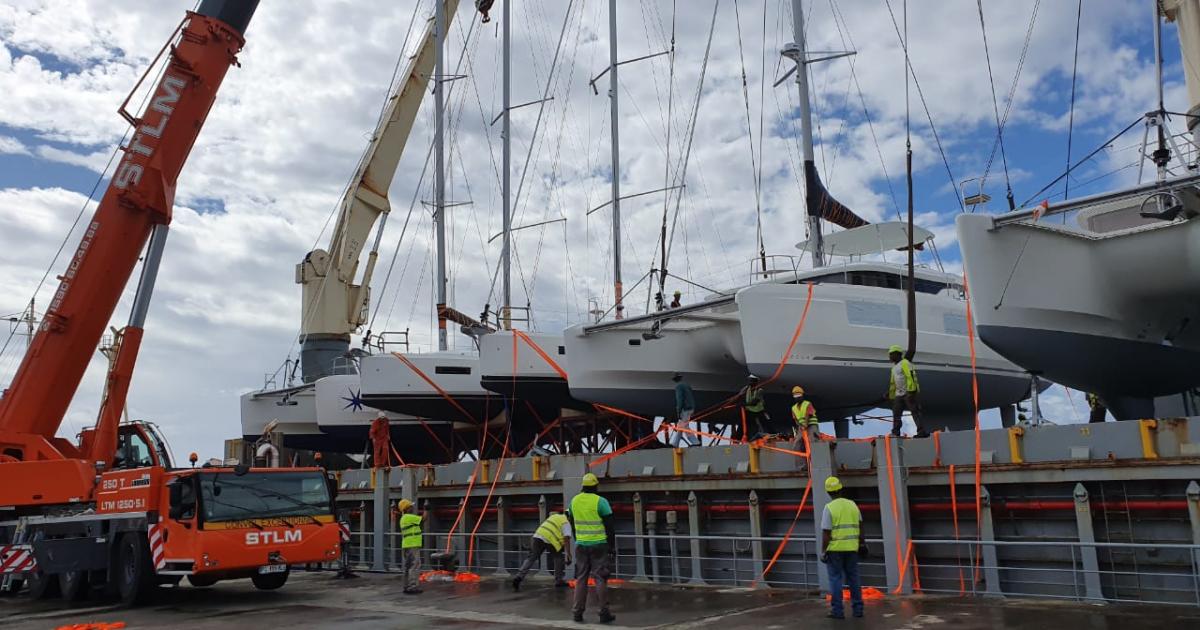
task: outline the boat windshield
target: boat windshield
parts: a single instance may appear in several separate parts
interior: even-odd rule
[[[845,284],[903,290],[907,287],[907,278],[901,274],[875,270],[851,270],[831,273],[803,279],[802,282],[811,282],[821,284]],[[920,278],[915,278],[915,288],[918,293],[938,294],[948,288],[947,283]]]
[[[252,472],[239,476],[231,472],[225,472],[200,475],[201,507],[204,521],[210,522],[282,517],[327,515],[333,513],[326,479],[319,471],[293,472],[265,472]]]

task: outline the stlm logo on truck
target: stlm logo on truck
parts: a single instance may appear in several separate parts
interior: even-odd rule
[[[273,544],[281,544],[297,542],[301,542],[302,538],[302,531],[297,529],[286,531],[275,531],[247,532],[245,535],[245,544],[249,546]]]

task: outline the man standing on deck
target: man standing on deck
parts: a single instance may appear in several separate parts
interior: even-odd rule
[[[792,449],[799,451],[804,445],[802,433],[808,432],[811,437],[815,437],[819,430],[819,421],[814,407],[811,402],[805,399],[805,391],[802,386],[796,385],[791,389],[794,403],[791,409],[792,417],[795,423],[795,437]]]
[[[917,428],[916,437],[921,438],[928,437],[929,433],[924,429],[920,409],[919,394],[920,388],[916,371],[909,360],[904,357],[903,349],[898,345],[892,345],[889,349],[889,357],[893,364],[890,375],[888,393],[887,398],[892,402],[893,420],[892,435],[899,438],[902,424],[902,415],[906,408],[910,413]]]
[[[610,558],[615,541],[612,509],[608,501],[597,494],[599,481],[594,473],[586,473],[581,480],[581,492],[571,500],[567,516],[576,535],[576,565],[575,576],[576,582],[573,604],[573,620],[581,624],[587,602],[589,577],[594,577],[597,603],[599,610],[599,618],[602,623],[611,623],[616,617],[608,610],[607,581],[611,573]]]
[[[753,426],[756,432],[753,437],[755,439],[766,434],[763,422],[763,418],[770,420],[765,408],[764,393],[759,383],[759,378],[755,375],[750,375],[746,386],[742,391],[743,409],[746,417],[747,429]],[[741,426],[735,424],[734,439],[744,439]]]
[[[397,510],[400,514],[400,531],[402,538],[403,562],[404,570],[403,577],[405,594],[418,594],[422,592],[419,586],[420,554],[423,540],[422,524],[423,516],[413,513],[413,502],[407,499],[402,499],[397,502]]]
[[[683,381],[682,373],[675,372],[672,379],[675,383],[674,389],[677,418],[676,426],[687,428],[695,408],[694,393],[690,385]],[[686,440],[690,446],[699,443],[692,436],[681,431],[675,430],[670,438],[671,447],[679,448],[681,441]]]
[[[681,298],[682,294],[680,290],[675,290],[673,294],[673,299],[669,306],[669,307],[673,309],[681,307]]]
[[[1086,394],[1086,398],[1089,409],[1089,423],[1102,423],[1106,421],[1107,417],[1107,409],[1103,401],[1095,394],[1090,392]]]
[[[828,616],[834,619],[844,619],[843,592],[843,582],[850,589],[853,617],[863,617],[863,601],[858,564],[860,554],[865,555],[866,548],[861,527],[862,520],[860,510],[853,501],[842,496],[843,487],[839,479],[831,476],[825,480],[824,487],[832,500],[824,506],[821,523],[823,555],[820,560],[826,564],[830,584],[831,610]]]
[[[564,578],[564,565],[571,563],[570,545],[573,532],[568,518],[561,514],[554,512],[540,525],[531,538],[529,554],[511,583],[513,590],[519,590],[521,584],[534,564],[539,560],[544,552],[549,552],[551,556],[556,588],[562,588],[568,585]]]

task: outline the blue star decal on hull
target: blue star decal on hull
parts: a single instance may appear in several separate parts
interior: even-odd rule
[[[360,391],[358,391],[347,388],[347,391],[350,397],[341,397],[342,400],[347,401],[347,405],[343,406],[343,410],[351,409],[356,412],[361,411],[365,408],[360,396]]]

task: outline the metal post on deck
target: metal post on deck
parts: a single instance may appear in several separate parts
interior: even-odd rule
[[[538,505],[539,517],[538,524],[544,523],[548,516],[548,507],[545,495],[539,495]],[[552,573],[552,566],[547,558],[547,554],[542,554],[539,558],[539,565],[542,572]]]
[[[911,540],[907,488],[907,470],[903,463],[903,452],[900,439],[884,440],[876,440],[877,481],[879,497],[880,515],[888,590],[908,594],[912,594],[912,562],[904,565]],[[889,459],[893,465],[890,472],[887,466]],[[822,490],[815,488],[814,495],[819,495]],[[906,567],[901,579],[901,565]],[[889,445],[891,449],[890,459],[887,452]]]
[[[755,588],[770,588],[765,579],[758,579],[765,571],[762,536],[763,537],[762,517],[760,501],[756,491],[751,490],[749,497],[749,506],[750,534],[753,540],[751,544],[752,562],[754,573],[753,581],[756,585]],[[734,545],[736,549],[736,539]]]
[[[1189,552],[1193,573],[1193,588],[1197,605],[1200,605],[1200,484],[1193,480],[1189,482],[1186,491],[1187,502],[1192,534],[1193,547]]]
[[[687,500],[688,510],[689,527],[691,558],[691,574],[688,585],[705,585],[702,573],[702,567],[701,558],[703,554],[702,546],[703,542],[700,538],[700,516],[697,496],[694,491],[689,493]]]
[[[676,584],[680,583],[678,550],[677,547],[677,512],[669,509],[666,513],[666,524],[669,546],[669,558],[671,566],[671,573],[672,583]]]
[[[381,468],[374,468],[372,472],[373,484],[373,550],[372,571],[386,571],[386,547],[389,522],[388,479],[387,471]]]
[[[634,493],[632,498],[633,510],[633,517],[636,567],[634,573],[634,580],[647,580],[645,568],[645,530],[644,509],[640,493]]]
[[[504,497],[502,496],[496,499],[496,512],[497,522],[496,527],[497,545],[497,565],[495,573],[498,576],[508,577],[508,573],[505,562],[506,558],[506,552],[508,545],[508,522],[509,518],[507,504]]]
[[[659,582],[661,578],[658,548],[657,525],[657,511],[651,510],[646,513],[646,524],[650,550],[651,566],[651,580],[655,582]]]
[[[999,574],[998,554],[995,544],[995,535],[991,509],[990,494],[986,486],[981,486],[981,510],[979,527],[982,546],[980,554],[982,558],[983,574],[985,584],[984,591],[987,596],[1003,597]]]
[[[809,461],[811,468],[808,472],[812,487],[811,494],[813,506],[813,530],[816,542],[815,547],[819,547],[822,534],[821,521],[824,508],[831,500],[824,488],[824,480],[833,474],[832,454],[829,442],[814,439],[809,441],[810,456]],[[817,574],[819,589],[822,594],[830,594],[830,587],[828,573],[823,566],[818,564]],[[818,559],[823,553],[822,549],[816,548],[816,555]]]
[[[1088,599],[1102,601],[1104,598],[1100,582],[1099,567],[1092,517],[1090,507],[1089,495],[1082,483],[1077,483],[1074,489],[1073,495],[1076,506],[1075,512],[1080,545],[1080,554],[1084,575],[1085,595]]]
[[[399,476],[400,498],[410,500],[415,510],[418,505],[419,469],[415,468],[398,468],[395,473]],[[404,564],[400,537],[397,535],[392,537],[393,543],[393,554],[399,556],[400,561],[393,560],[393,565],[400,567],[402,571],[407,568]],[[432,523],[424,523],[425,531],[431,531]]]

